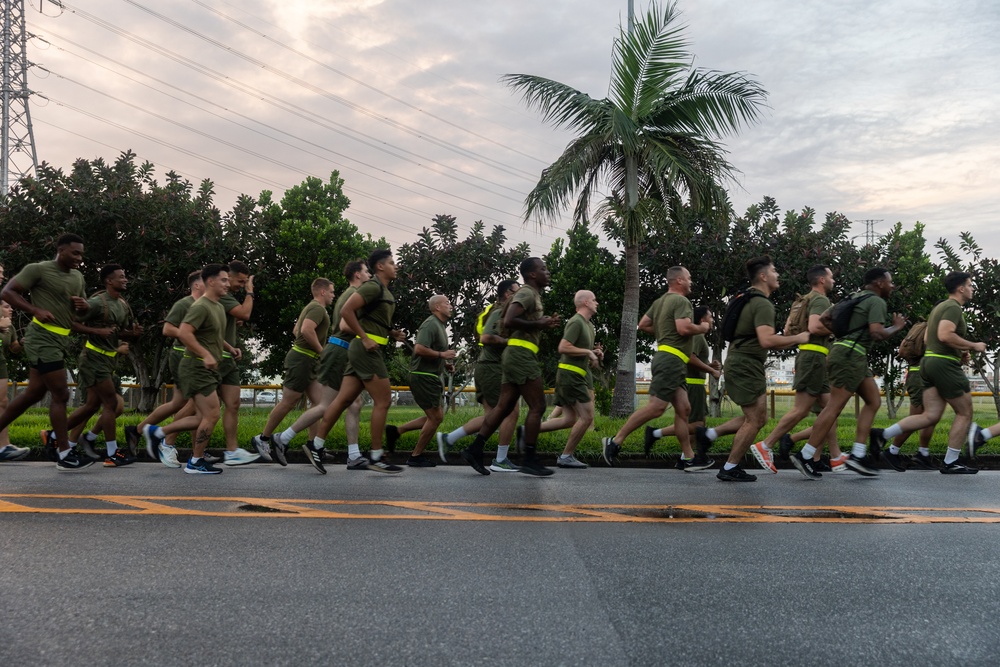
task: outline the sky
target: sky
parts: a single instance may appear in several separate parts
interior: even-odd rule
[[[411,241],[439,212],[456,216],[463,234],[477,221],[505,227],[511,241],[526,241],[542,255],[569,225],[569,214],[552,227],[523,221],[523,202],[544,167],[556,159],[573,135],[549,126],[498,81],[506,73],[535,74],[568,84],[598,99],[608,94],[612,45],[627,12],[627,0],[506,0],[488,3],[457,0],[66,0],[61,9],[47,0],[28,9],[30,107],[39,159],[68,170],[77,158],[114,160],[126,148],[155,164],[159,178],[172,169],[197,185],[204,177],[214,181],[218,208],[228,211],[239,194],[280,193],[313,175],[325,180],[338,169],[352,203],[346,215],[361,231],[385,237],[395,246]],[[929,242],[970,231],[990,253],[1000,239],[1000,39],[1000,5],[989,0],[840,0],[679,0],[695,67],[748,73],[768,91],[768,107],[760,122],[723,141],[740,176],[728,189],[737,212],[769,195],[785,210],[839,211],[855,221],[877,219],[876,232],[923,221]],[[636,0],[636,13],[645,13],[648,1]]]

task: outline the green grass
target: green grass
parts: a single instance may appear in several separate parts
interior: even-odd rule
[[[11,443],[21,446],[40,447],[39,430],[49,428],[48,410],[33,408],[10,426]],[[577,450],[579,455],[585,458],[597,457],[601,452],[600,438],[615,433],[626,420],[597,416],[594,430],[587,433]],[[238,437],[241,446],[248,446],[251,438],[263,429],[269,408],[241,408]],[[853,402],[848,405],[838,423],[838,439],[842,448],[848,448],[854,440],[855,423]],[[463,407],[446,414],[441,430],[450,432],[481,413],[479,407]],[[931,451],[940,454],[945,450],[948,430],[952,422],[952,413],[948,410],[937,427],[931,446]],[[542,434],[538,444],[539,452],[559,452],[564,447],[567,431]],[[991,425],[998,420],[991,399],[977,399],[975,406],[975,420],[982,425]],[[398,425],[422,415],[422,411],[414,406],[391,407],[388,423]],[[665,438],[657,441],[654,456],[676,455],[681,450],[675,438]],[[779,417],[791,407],[791,397],[777,397],[775,408],[776,418],[770,420],[760,433],[767,434],[776,424]],[[342,420],[335,426],[327,440],[328,449],[344,449],[346,444]],[[642,453],[642,428],[628,437],[622,452]],[[118,421],[119,442],[124,442],[123,429],[125,425],[138,424],[142,418],[140,413],[127,412]],[[362,410],[361,439],[363,450],[370,441],[368,423],[371,407]],[[709,418],[708,426],[716,426],[738,414],[738,408],[726,404],[721,418]],[[410,451],[416,442],[417,432],[404,434],[397,447],[401,451]],[[221,420],[213,434],[210,447],[214,449],[225,448]],[[732,442],[732,436],[720,438],[712,452],[727,452]],[[874,425],[883,428],[892,423],[883,407]],[[981,451],[986,455],[1000,453],[1000,445],[993,440]],[[672,423],[672,412],[668,412],[653,425],[664,426]],[[178,440],[178,447],[190,447],[190,437],[184,433]],[[300,413],[294,412],[283,421],[281,428],[287,428]],[[800,430],[813,423],[815,416],[810,416],[795,429]],[[916,435],[912,435],[905,447],[906,451],[916,447]],[[291,445],[295,448],[305,441],[306,435],[301,433]],[[904,406],[898,413],[899,418],[908,414]],[[495,446],[495,436],[491,443]]]

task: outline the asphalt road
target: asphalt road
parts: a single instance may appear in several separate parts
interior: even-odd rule
[[[252,465],[211,477],[186,475],[153,463],[59,475],[48,462],[0,465],[0,609],[0,665],[856,665],[995,665],[1000,662],[999,525],[1000,472],[961,477],[919,472],[887,473],[871,481],[846,472],[811,483],[790,470],[739,486],[718,482],[711,472],[687,474],[669,470],[609,469],[558,472],[548,479],[497,473],[485,479],[457,465],[390,475],[332,468],[322,477],[306,465]],[[643,506],[586,517],[573,507]],[[350,519],[296,513],[295,507],[355,513]],[[912,508],[900,522],[880,519],[879,508]],[[449,511],[438,515],[409,503],[446,503]],[[294,508],[284,512],[247,512],[241,506],[283,506]],[[746,521],[759,506],[787,508]],[[127,504],[145,498],[167,513]],[[698,518],[688,522],[664,520],[671,514]],[[693,508],[690,515],[666,507]]]

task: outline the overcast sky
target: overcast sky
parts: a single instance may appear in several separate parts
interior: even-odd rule
[[[566,229],[522,225],[523,200],[543,168],[559,155],[570,136],[547,126],[497,81],[505,73],[530,73],[558,80],[599,98],[607,95],[612,43],[626,14],[627,0],[349,0],[69,0],[62,11],[50,3],[28,10],[29,59],[40,66],[30,71],[31,108],[39,159],[67,169],[77,157],[115,159],[125,148],[154,163],[160,176],[172,168],[194,182],[214,180],[218,207],[227,211],[239,193],[281,192],[311,175],[326,179],[339,169],[352,204],[346,216],[362,230],[401,245],[438,213],[455,214],[464,232],[475,220],[504,225],[512,239],[529,241],[539,255]],[[992,255],[1000,234],[1000,126],[1000,5],[989,0],[840,0],[680,0],[696,66],[752,74],[769,92],[769,109],[761,123],[728,140],[730,159],[743,175],[729,190],[738,212],[769,194],[784,208],[842,212],[853,220],[881,219],[876,230],[923,221],[929,241],[971,230]],[[636,0],[636,12],[645,12],[648,2]]]

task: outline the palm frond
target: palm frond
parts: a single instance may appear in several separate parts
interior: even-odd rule
[[[586,131],[598,124],[609,112],[607,100],[595,100],[588,95],[570,86],[542,77],[524,74],[507,74],[500,78],[502,83],[521,94],[522,100],[528,108],[538,110],[542,115],[544,120],[553,124],[557,127],[566,127]]]

